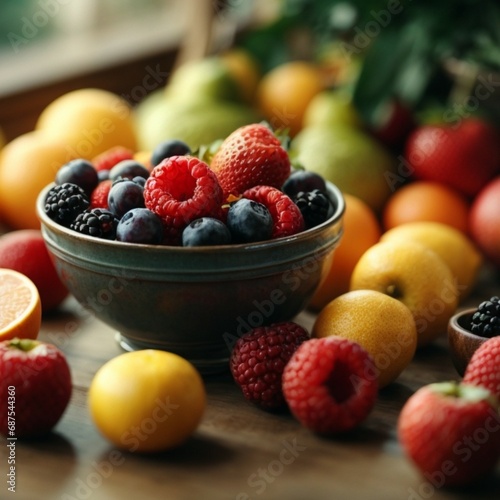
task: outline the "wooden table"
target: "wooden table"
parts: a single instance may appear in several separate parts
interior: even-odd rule
[[[65,500],[84,499],[101,500],[154,499],[233,500],[256,499],[291,500],[370,499],[494,499],[500,498],[500,463],[495,476],[481,486],[457,491],[442,491],[423,480],[403,454],[397,440],[395,428],[399,412],[406,399],[420,386],[432,382],[458,378],[449,358],[445,337],[419,352],[397,381],[381,391],[375,409],[361,427],[351,434],[336,438],[319,437],[299,425],[288,413],[270,414],[247,403],[228,373],[205,378],[209,404],[200,426],[192,438],[179,449],[155,456],[144,456],[118,451],[99,434],[91,421],[86,402],[87,390],[94,374],[103,363],[122,352],[115,341],[115,332],[82,310],[71,297],[66,301],[58,314],[44,319],[40,338],[55,344],[66,353],[72,370],[74,389],[69,407],[52,434],[45,440],[25,443],[16,442],[16,494],[9,494],[4,478],[0,491],[0,498]],[[474,295],[463,305],[474,304],[499,289],[498,279],[486,270]],[[305,311],[295,319],[309,329],[315,316]],[[4,446],[2,470],[8,465]]]

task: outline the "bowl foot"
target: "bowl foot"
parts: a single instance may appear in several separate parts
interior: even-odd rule
[[[172,352],[183,357],[193,364],[202,375],[219,374],[228,371],[229,367],[229,357],[225,357],[216,359],[202,359],[192,358],[182,353],[171,350],[166,346],[133,341],[120,333],[118,331],[115,335],[115,340],[122,349],[129,352],[144,349],[159,349]]]

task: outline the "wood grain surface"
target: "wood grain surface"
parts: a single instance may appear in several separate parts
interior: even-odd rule
[[[0,498],[81,500],[136,499],[242,500],[249,499],[304,500],[356,499],[496,499],[500,498],[500,463],[494,477],[473,488],[443,490],[423,479],[404,456],[397,440],[396,423],[400,409],[410,395],[423,384],[458,378],[450,360],[445,334],[433,345],[421,350],[397,381],[381,391],[375,408],[366,421],[354,432],[337,438],[320,437],[300,426],[289,413],[267,413],[247,403],[227,372],[205,377],[208,400],[207,410],[195,435],[178,449],[152,456],[145,456],[119,451],[103,438],[92,423],[86,402],[87,390],[94,374],[103,363],[122,352],[115,340],[115,332],[88,314],[70,297],[57,314],[44,319],[40,339],[56,344],[67,355],[72,371],[74,389],[70,405],[51,435],[40,441],[16,442],[16,493],[9,492],[5,481],[0,487]],[[490,270],[485,270],[474,294],[462,308],[500,291],[498,276]],[[315,316],[305,311],[295,319],[310,330]],[[7,453],[4,440],[1,470],[7,470]]]

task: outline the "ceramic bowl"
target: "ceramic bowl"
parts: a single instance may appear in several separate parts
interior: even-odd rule
[[[473,334],[470,330],[472,316],[477,309],[471,308],[457,313],[449,320],[448,327],[448,341],[453,364],[459,375],[463,376],[467,366],[472,356],[479,346],[487,340],[488,338]]]
[[[99,239],[80,234],[57,224],[44,213],[44,201],[51,184],[38,195],[37,208],[43,236],[62,280],[80,304],[102,321],[117,331],[117,340],[125,350],[152,348],[167,350],[185,357],[203,372],[220,371],[226,367],[231,349],[238,337],[253,327],[273,322],[290,320],[304,309],[330,264],[342,234],[342,222],[345,205],[341,192],[329,183],[328,191],[337,208],[333,216],[320,225],[293,236],[258,243],[188,248],[170,246],[133,244]]]

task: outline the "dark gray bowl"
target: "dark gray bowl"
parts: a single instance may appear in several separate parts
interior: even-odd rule
[[[125,350],[151,348],[167,350],[183,356],[204,373],[226,369],[230,351],[236,339],[252,327],[291,319],[304,309],[327,270],[342,234],[342,220],[345,207],[341,192],[330,183],[329,194],[338,206],[335,214],[325,223],[296,235],[260,243],[190,248],[132,244],[98,239],[80,234],[59,225],[46,216],[43,209],[45,197],[51,186],[47,186],[39,195],[37,209],[43,235],[60,277],[79,303],[105,323],[118,331],[117,339]]]

